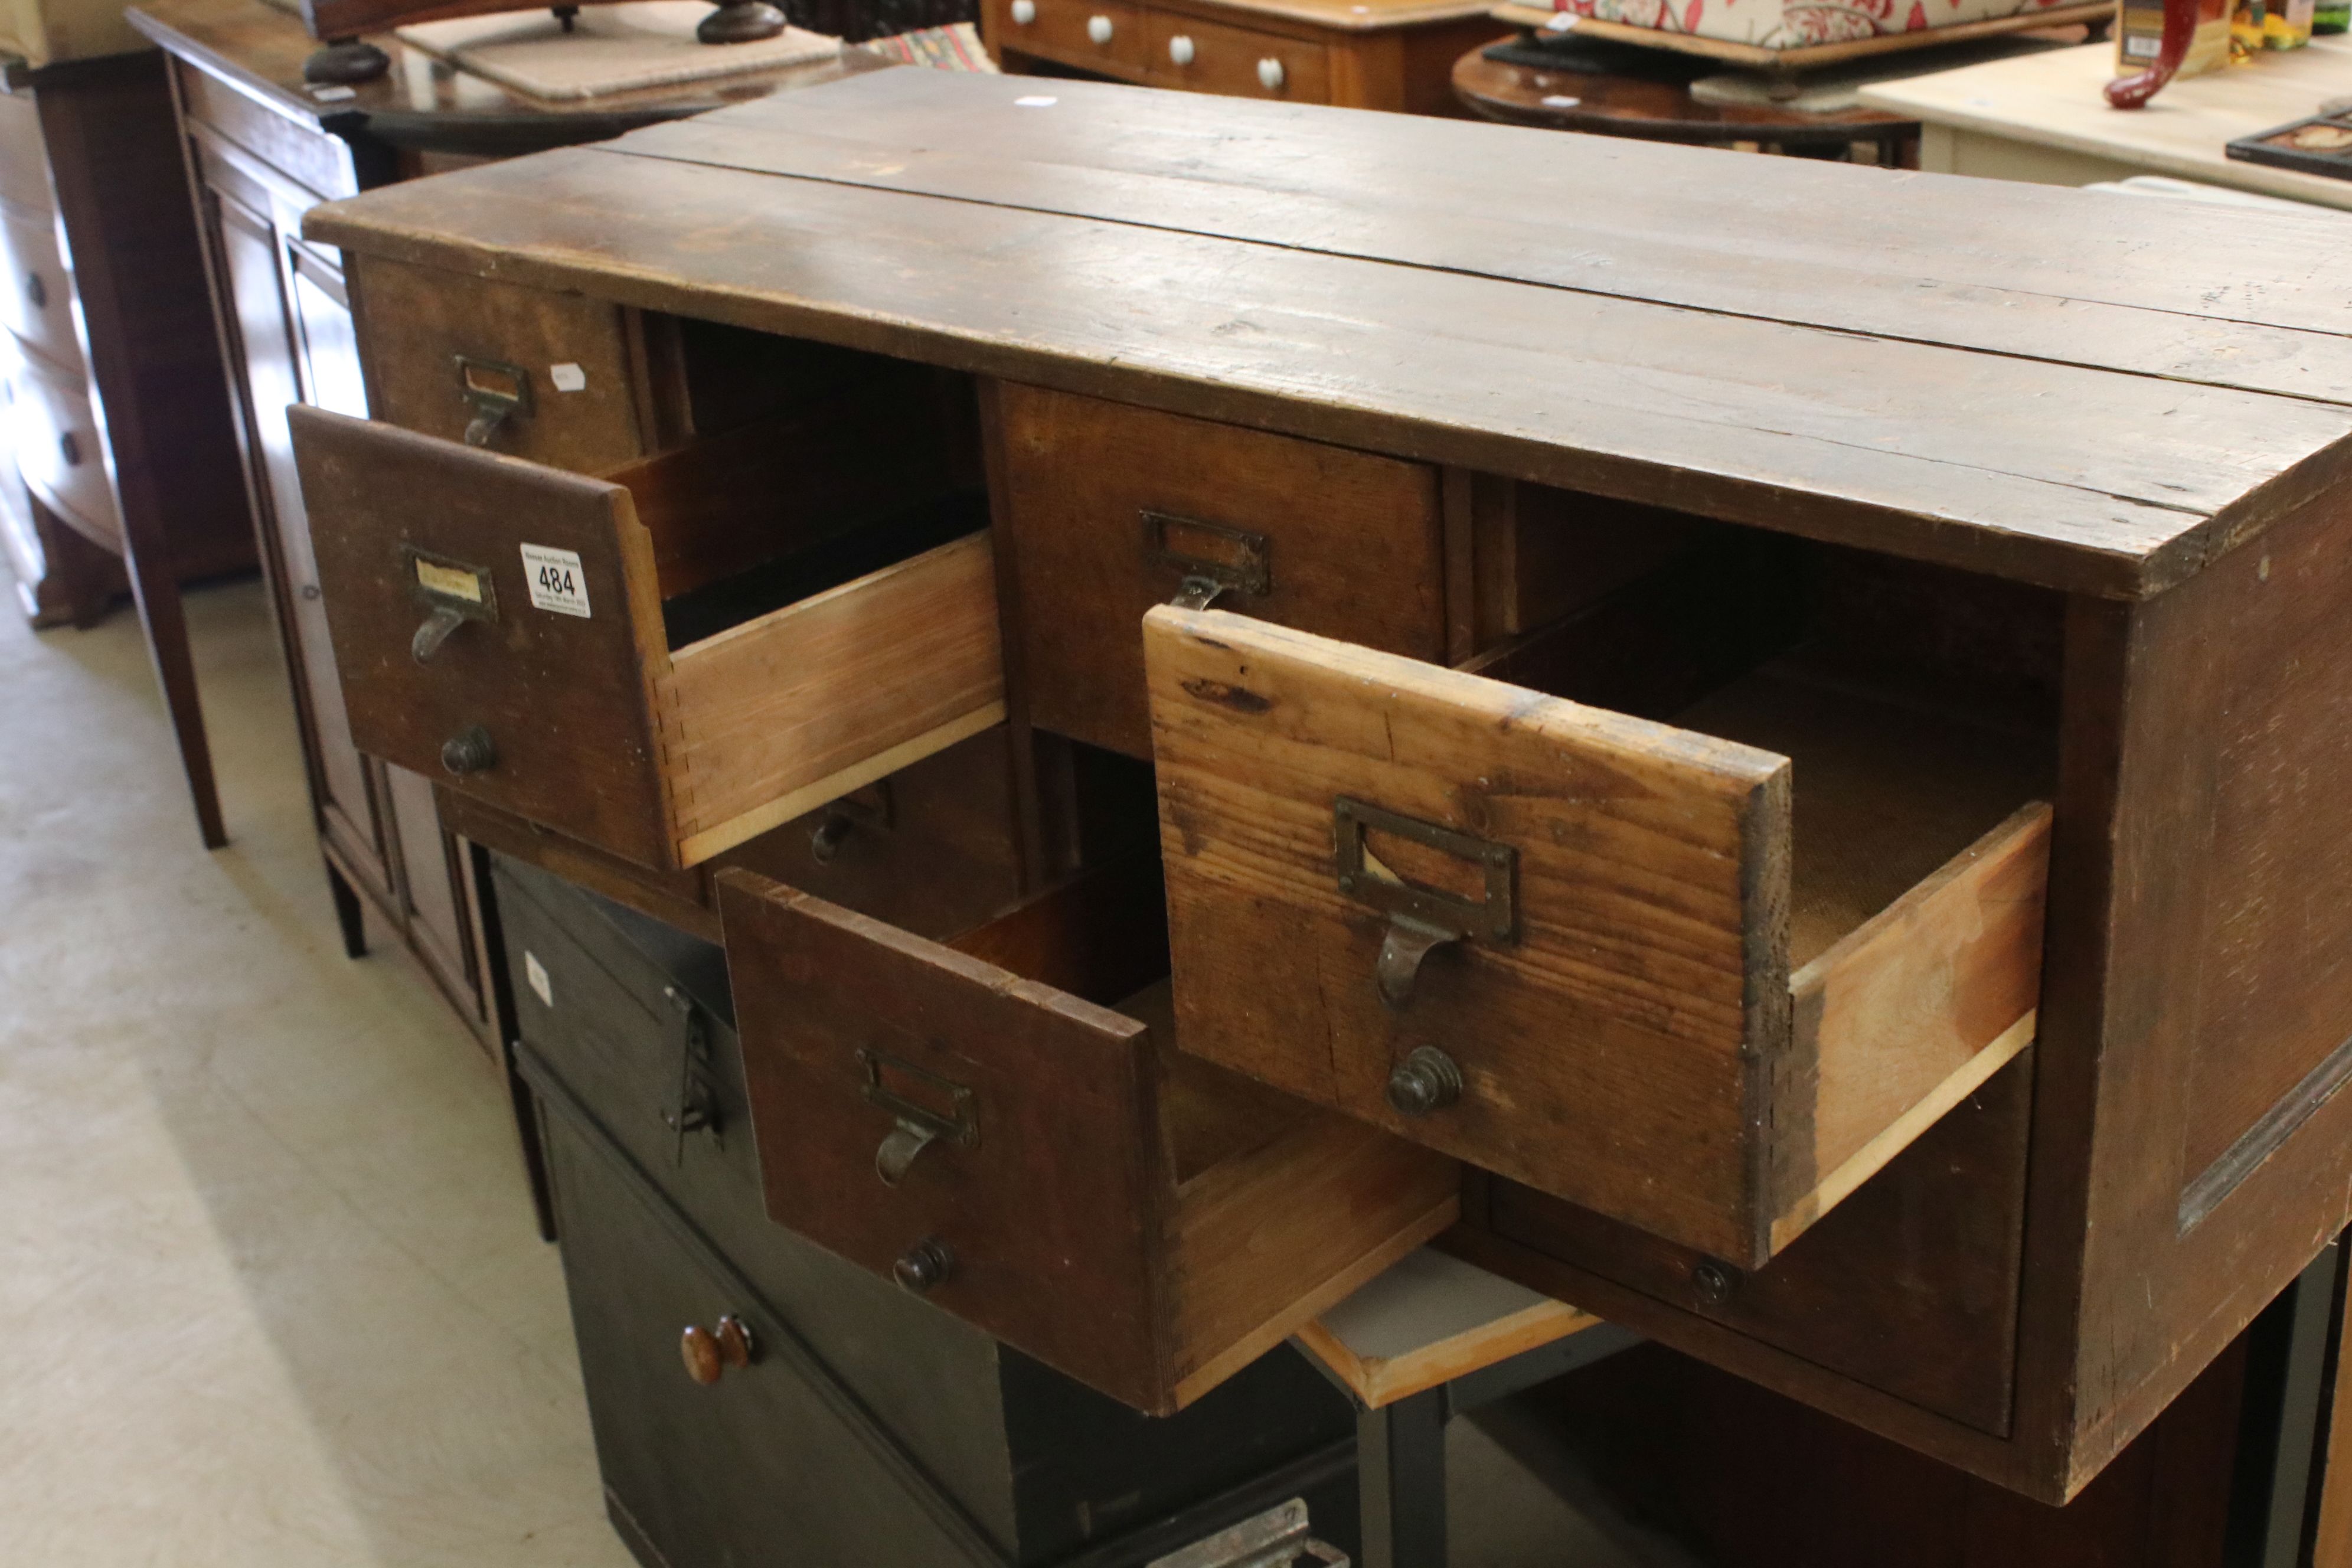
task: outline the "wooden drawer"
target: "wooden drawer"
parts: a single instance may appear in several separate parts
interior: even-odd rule
[[[1405,1251],[1450,1224],[1459,1209],[1454,1163],[1360,1124],[1295,1103],[1170,1049],[1165,985],[1134,994],[1157,962],[1163,968],[1157,875],[1097,875],[1060,888],[946,948],[738,869],[718,879],[753,1122],[770,1216],[1081,1381],[1140,1409],[1163,1414],[1191,1404]]]
[[[1115,75],[1138,77],[1146,71],[1149,51],[1146,14],[1137,7],[1107,0],[987,0],[989,34],[999,47],[1038,55]]]
[[[1018,384],[995,387],[997,517],[1019,616],[1020,661],[1034,724],[1140,758],[1151,748],[1137,618],[1203,574],[1222,587],[1221,606],[1420,659],[1444,656],[1444,568],[1437,474],[1429,467],[1271,434]]]
[[[21,358],[13,383],[17,392],[14,403],[16,458],[23,478],[44,502],[80,522],[88,533],[120,543],[121,532],[96,423],[82,380],[28,358]]]
[[[0,213],[0,244],[5,244],[6,274],[0,281],[0,321],[33,350],[67,370],[80,371],[83,362],[73,320],[72,281],[61,257],[53,221],[10,213]]]
[[[642,426],[626,314],[618,306],[576,295],[503,284],[446,270],[367,258],[351,280],[373,415],[386,422],[452,440],[466,440],[471,428],[488,448],[578,472],[601,472],[635,459],[659,443]]]
[[[1153,85],[1200,92],[1322,103],[1330,101],[1328,51],[1322,44],[1155,10],[1149,17],[1149,79]]]
[[[846,526],[783,480],[803,452],[838,438],[824,422],[766,424],[593,479],[302,405],[289,413],[353,739],[362,751],[445,777],[449,786],[644,867],[688,868],[996,723],[1003,715],[993,565],[976,503],[950,495],[870,525]],[[447,633],[433,647],[428,622]]]
[[[2038,999],[2048,825],[2046,758],[2031,742],[1809,679],[1790,663],[1766,665],[1660,724],[1227,614],[1158,608],[1145,621],[1180,1037],[1186,1049],[1677,1243],[1749,1268],[1765,1262],[2032,1040]]]
[[[28,215],[52,212],[55,206],[37,104],[29,93],[0,94],[0,201]]]
[[[639,866],[445,786],[439,790],[443,820],[456,833],[714,942],[721,938],[711,874],[728,865],[744,866],[923,935],[945,936],[970,929],[1017,899],[1022,882],[1007,730],[996,726],[687,870],[664,870]]]

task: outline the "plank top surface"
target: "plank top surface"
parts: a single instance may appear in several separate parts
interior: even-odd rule
[[[2352,37],[2319,37],[2303,50],[2266,53],[2250,66],[2175,79],[2141,110],[2121,114],[2106,108],[2099,89],[2114,75],[2115,47],[2100,43],[1865,86],[1861,98],[1872,106],[1956,130],[2116,160],[2158,173],[2352,209],[2352,182],[2228,158],[2226,142],[2312,114],[2321,100],[2352,92]]]
[[[620,139],[391,187],[312,212],[307,232],[329,243],[1412,457],[1463,464],[2116,597],[2159,592],[2343,476],[2352,449],[2352,291],[2340,287],[2341,223],[2333,215],[2249,212],[1443,121],[1157,92],[1114,85],[898,70],[780,96]]]

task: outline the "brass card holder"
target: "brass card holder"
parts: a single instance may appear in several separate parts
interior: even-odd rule
[[[1410,1003],[1420,969],[1430,952],[1441,946],[1471,940],[1507,944],[1518,940],[1516,899],[1517,851],[1513,847],[1342,796],[1333,807],[1337,878],[1339,890],[1389,915],[1389,926],[1376,966],[1376,983],[1382,1000],[1400,1010]],[[1484,899],[1475,899],[1409,880],[1372,865],[1364,842],[1368,829],[1413,842],[1478,867],[1484,884]]]
[[[413,595],[427,611],[427,616],[412,637],[411,653],[419,665],[429,663],[451,634],[468,620],[496,623],[499,617],[495,589],[489,570],[404,545],[401,552],[403,573]]]
[[[1181,578],[1180,589],[1169,603],[1180,608],[1201,611],[1227,592],[1262,598],[1272,591],[1269,540],[1260,533],[1146,509],[1139,511],[1142,555],[1148,563],[1174,569]]]
[[[877,1149],[875,1163],[877,1175],[886,1186],[898,1187],[919,1155],[940,1139],[968,1149],[981,1142],[975,1095],[970,1089],[884,1053],[860,1047],[856,1054],[864,1075],[862,1093],[868,1101],[892,1115],[895,1124]],[[944,1101],[944,1109],[922,1103],[892,1083]]]

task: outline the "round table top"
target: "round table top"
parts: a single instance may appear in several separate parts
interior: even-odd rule
[[[1454,65],[1452,82],[1461,101],[1485,118],[1507,123],[1700,144],[1760,142],[1780,146],[1831,146],[1916,134],[1917,121],[1859,106],[1832,112],[1809,112],[1770,104],[1715,104],[1696,100],[1689,85],[1700,78],[1724,74],[1721,61],[1593,40],[1538,46],[1559,63],[1539,66],[1489,58],[1485,47],[1465,54]]]

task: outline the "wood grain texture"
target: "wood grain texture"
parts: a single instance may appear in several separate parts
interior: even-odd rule
[[[1454,1218],[1453,1163],[1336,1117],[1282,1100],[1213,1069],[1171,1062],[1152,1025],[736,869],[718,879],[770,1215],[852,1260],[886,1275],[903,1249],[928,1237],[953,1251],[955,1269],[928,1298],[1049,1364],[1140,1409],[1167,1414],[1203,1395],[1328,1303]],[[967,1089],[977,1138],[925,1149],[897,1188],[877,1181],[872,1161],[893,1119],[863,1096],[862,1047]],[[964,944],[1010,956],[1034,943],[982,929]],[[1204,1140],[1212,1152],[1195,1171],[1182,1145]],[[1133,931],[1139,954],[1157,940],[1150,924]],[[1079,909],[1103,907],[1079,886]]]
[[[1948,771],[1969,740],[1909,755],[1907,724],[1874,725],[1871,700],[1758,676],[1700,705],[1709,729],[1664,726],[1223,615],[1156,609],[1145,626],[1184,1048],[1494,1171],[1748,1267],[1764,1262],[2027,1044],[2038,989],[2047,807],[2029,807],[1972,846],[1969,841],[2021,798],[2021,771],[2001,755],[1975,776]],[[1334,807],[1344,797],[1467,833],[1517,853],[1517,938],[1451,943],[1426,962],[1409,1004],[1387,1006],[1371,983],[1386,918],[1338,886]],[[1454,1056],[1467,1081],[1460,1102],[1423,1118],[1402,1117],[1385,1100],[1390,1070],[1424,1043]],[[1380,849],[1407,879],[1446,887],[1449,867],[1384,837]],[[1796,745],[1795,797],[1814,808],[1791,831],[1790,760],[1751,743],[1827,731],[1830,742]],[[1916,802],[1888,756],[1941,773]]]
[[[952,542],[679,650],[670,661],[667,766],[675,772],[681,850],[690,864],[1002,721],[1003,714],[994,571],[989,537],[982,533]]]
[[[1212,530],[1243,531],[1261,537],[1271,588],[1265,594],[1231,593],[1219,602],[1252,616],[1422,658],[1443,657],[1437,476],[1421,465],[1018,384],[997,385],[1003,569],[1017,576],[1021,602],[1034,608],[1018,622],[1033,724],[1140,758],[1151,752],[1139,618],[1179,591],[1187,569],[1160,558],[1141,522],[1147,510],[1206,526],[1206,530],[1171,529],[1168,551],[1223,561],[1230,552]]]
[[[1864,339],[1835,330],[1147,226],[709,167],[601,151],[453,174],[424,202],[397,189],[314,211],[307,222],[321,240],[562,288],[585,283],[625,301],[903,354],[968,370],[1685,510],[2074,589],[2126,596],[2158,590],[2341,469],[2352,412],[2326,404],[1927,343]],[[1031,258],[1052,257],[1052,286],[1040,289]],[[1766,386],[1731,368],[1770,366]],[[1335,313],[1332,300],[1377,302]]]
[[[1376,1409],[1599,1324],[1600,1319],[1429,1247],[1410,1254],[1301,1329],[1296,1339],[1343,1381],[1363,1405]]]

